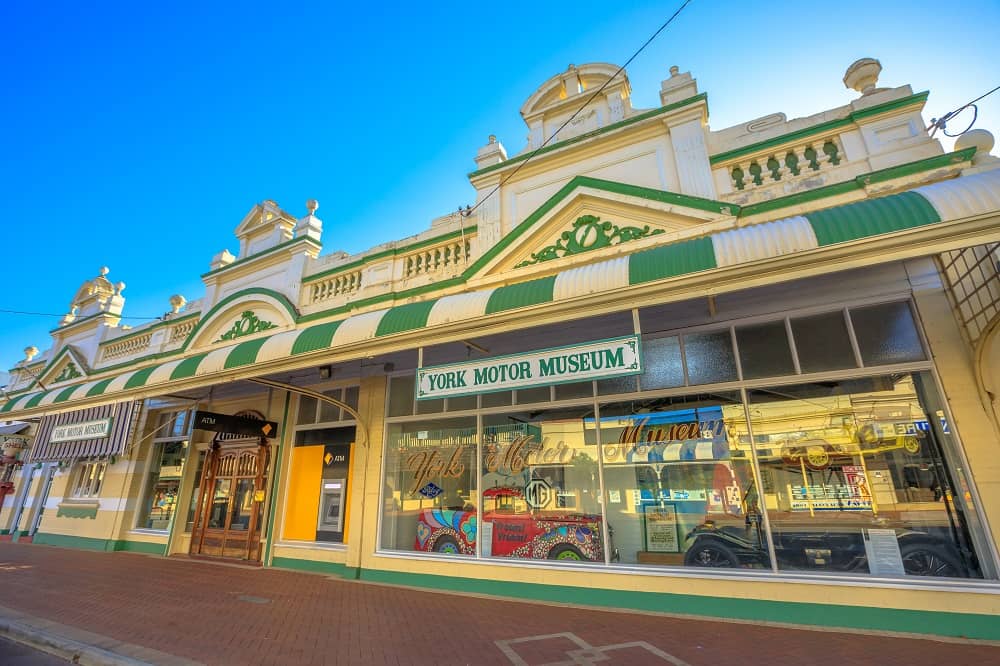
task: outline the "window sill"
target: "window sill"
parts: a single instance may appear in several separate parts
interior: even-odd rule
[[[347,545],[345,544],[330,542],[306,541],[278,541],[273,544],[274,547],[290,548],[295,549],[321,549],[333,551],[347,551]]]

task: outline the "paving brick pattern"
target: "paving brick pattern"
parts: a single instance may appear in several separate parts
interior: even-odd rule
[[[209,664],[468,664],[485,665],[598,664],[607,665],[680,664],[701,665],[797,664],[847,666],[854,664],[1000,664],[1000,647],[978,644],[795,629],[612,611],[583,609],[434,592],[342,580],[292,571],[226,566],[180,558],[159,558],[127,553],[102,553],[16,543],[0,543],[0,606],[123,641]]]

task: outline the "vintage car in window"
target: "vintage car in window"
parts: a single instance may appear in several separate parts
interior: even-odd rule
[[[486,533],[491,535],[489,543],[483,543],[483,556],[546,559],[605,561],[602,543],[602,518],[598,515],[552,510],[539,510],[529,507],[520,488],[501,487],[484,490],[482,521]],[[458,509],[434,508],[422,510],[419,515],[416,533],[415,550],[421,551],[460,554],[475,554],[478,535],[476,510],[469,508]]]

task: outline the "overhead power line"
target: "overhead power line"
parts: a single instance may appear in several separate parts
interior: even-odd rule
[[[944,135],[952,138],[960,136],[971,130],[978,117],[978,108],[976,103],[988,96],[1000,90],[1000,85],[956,109],[946,114],[939,119],[931,118],[931,124],[927,128],[930,132],[931,138],[938,129],[942,130]],[[949,133],[946,128],[947,122],[951,120],[966,109],[971,107],[973,110],[973,116],[968,126],[963,130],[955,134]]]
[[[489,193],[473,206],[462,211],[462,215],[469,216],[491,197],[521,169],[527,164],[589,105],[620,74],[629,66],[634,59],[670,25],[692,0],[685,0],[680,6],[628,59],[624,64],[620,66],[613,76],[608,79],[571,115],[525,159],[499,182]]]
[[[27,311],[12,310],[6,309],[0,309],[0,313],[5,314],[10,314],[34,316],[56,317],[60,318],[65,316],[66,313],[58,314]],[[153,320],[157,320],[162,319],[162,316],[158,317],[136,316],[123,316],[119,315],[119,319],[130,319]]]

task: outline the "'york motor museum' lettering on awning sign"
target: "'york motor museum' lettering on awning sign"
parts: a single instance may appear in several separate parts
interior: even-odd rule
[[[49,441],[53,443],[81,440],[97,439],[106,437],[110,434],[112,420],[110,417],[102,419],[71,424],[60,425],[53,428]]]
[[[416,397],[420,400],[491,392],[542,385],[583,381],[637,374],[643,372],[639,339],[636,335],[489,359],[422,368],[417,370]]]

